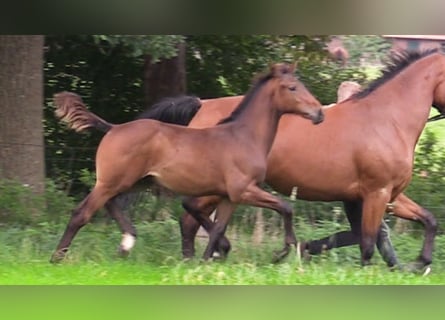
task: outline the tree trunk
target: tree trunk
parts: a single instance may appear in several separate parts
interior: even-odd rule
[[[146,56],[144,67],[144,87],[145,109],[147,109],[154,103],[165,97],[170,97],[185,94],[186,90],[185,52],[185,43],[178,44],[178,52],[177,56],[170,59],[165,59],[153,64],[150,56]]]
[[[0,174],[0,179],[12,179],[30,187],[37,193],[43,192],[45,172],[44,167],[44,146],[42,121],[43,117],[43,54],[44,36],[39,35],[23,36],[16,36],[0,35],[0,42]]]

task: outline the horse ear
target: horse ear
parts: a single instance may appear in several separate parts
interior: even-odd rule
[[[280,77],[291,72],[292,66],[289,65],[285,63],[276,63],[270,65],[270,73],[275,77]]]

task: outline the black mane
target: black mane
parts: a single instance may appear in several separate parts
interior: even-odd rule
[[[153,105],[147,110],[142,113],[135,118],[138,119],[154,119],[163,122],[181,125],[188,125],[191,120],[199,110],[201,106],[201,101],[195,96],[179,96],[177,97],[173,97],[165,98]]]
[[[382,75],[378,78],[370,83],[367,87],[360,91],[352,95],[350,99],[360,99],[365,97],[375,90],[388,81],[393,78],[403,70],[413,63],[423,58],[439,51],[438,49],[430,49],[422,52],[416,51],[406,51],[399,53],[391,55],[390,59],[385,65]]]
[[[217,123],[217,125],[226,123],[234,121],[247,107],[258,90],[269,80],[273,78],[273,76],[272,72],[271,72],[263,74],[258,77],[257,77],[252,87],[245,95],[243,99],[234,111],[227,117],[221,120]]]

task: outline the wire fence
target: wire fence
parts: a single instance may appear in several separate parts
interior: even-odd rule
[[[36,144],[8,142],[4,142],[0,141],[0,147],[36,147],[45,148],[45,160],[47,172],[47,178],[57,182],[61,189],[68,194],[75,192],[79,192],[79,198],[83,197],[91,186],[86,184],[80,177],[79,171],[84,169],[91,174],[90,181],[94,182],[94,156],[89,156],[85,158],[85,152],[94,155],[96,148],[83,146],[47,145],[44,146]],[[294,201],[289,198],[282,196],[284,198],[293,203],[296,217],[302,217],[306,220],[315,224],[319,219],[336,221],[336,223],[347,224],[347,220],[343,208],[342,202],[338,201],[330,202],[308,201],[298,200]],[[432,212],[438,221],[440,233],[445,229],[445,205],[439,205],[430,201],[429,193],[421,190],[416,194],[416,199],[421,199],[418,203],[423,207]],[[136,207],[151,198],[141,194],[126,199],[122,205],[126,207]],[[406,231],[417,231],[422,229],[415,223],[409,222],[404,227]],[[397,218],[387,214],[384,219],[393,227],[397,224]],[[429,184],[428,178],[423,183]]]

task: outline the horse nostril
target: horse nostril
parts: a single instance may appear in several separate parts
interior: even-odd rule
[[[322,110],[320,109],[318,112],[317,117],[313,118],[312,123],[314,124],[318,124],[324,121],[324,114]]]

